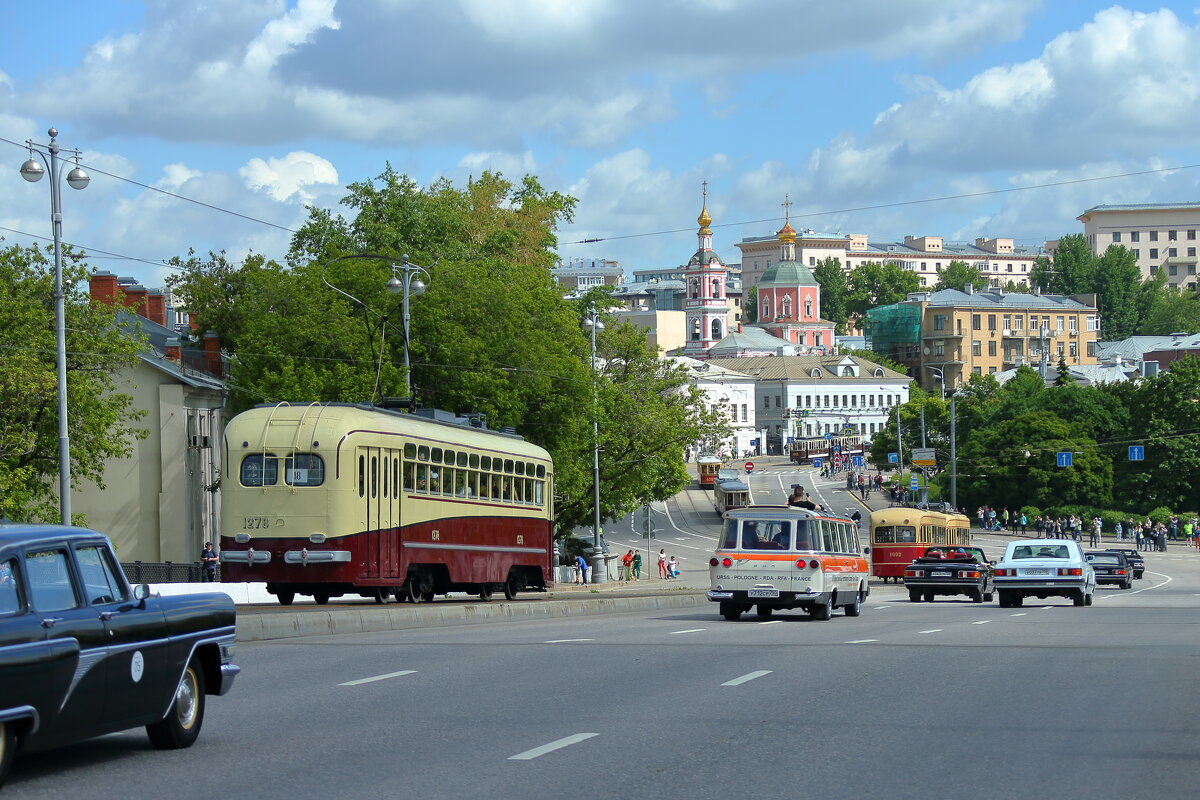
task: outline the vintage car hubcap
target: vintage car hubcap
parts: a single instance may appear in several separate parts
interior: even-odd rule
[[[188,729],[194,725],[196,719],[198,707],[198,696],[195,671],[190,666],[185,672],[178,688],[175,701],[177,717],[182,728]]]

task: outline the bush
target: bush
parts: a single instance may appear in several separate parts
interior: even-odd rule
[[[1163,506],[1159,506],[1151,511],[1147,516],[1155,523],[1167,523],[1172,514],[1171,510]]]
[[[1027,523],[1031,523],[1035,518],[1043,513],[1041,509],[1035,506],[1022,506],[1018,513],[1024,513],[1027,518]]]

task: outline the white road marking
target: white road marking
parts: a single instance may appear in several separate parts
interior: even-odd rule
[[[874,607],[874,610],[886,610],[890,608],[890,606],[877,606],[879,607]]]
[[[943,629],[931,629],[927,630],[919,631],[919,633],[923,634],[927,634],[939,632],[942,632]]]
[[[1024,612],[1020,612],[1022,613],[1016,613],[1009,615],[1013,617],[1018,617],[1028,615]]]
[[[416,670],[404,670],[361,679],[354,680],[338,684],[340,686],[356,686],[364,684],[416,673]]]
[[[853,640],[845,642],[845,644],[853,644],[870,643],[877,642],[877,639],[864,639],[860,640]]]
[[[1054,608],[1054,606],[1051,606],[1047,605],[1045,606],[1039,607],[1043,610]]]
[[[722,683],[721,686],[737,686],[766,675],[771,674],[772,670],[757,670],[726,682]]]
[[[706,629],[689,629],[685,630],[682,630],[670,632],[671,635],[682,634],[686,634],[704,631]]]
[[[979,625],[984,624],[988,624],[991,620],[983,620],[979,621],[976,621],[970,624]]]
[[[509,757],[508,760],[531,760],[546,754],[586,740],[599,735],[598,733],[579,733],[550,742],[546,744]]]
[[[781,620],[770,620],[758,623],[758,624],[763,625],[774,624],[778,624],[783,621]]]
[[[570,638],[568,639],[548,640],[544,642],[548,644],[557,643],[564,643],[583,642],[596,641],[592,638]]]

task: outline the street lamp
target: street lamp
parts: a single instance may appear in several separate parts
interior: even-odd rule
[[[945,401],[945,386],[943,369],[927,365],[926,368],[935,373],[935,377],[939,384],[941,391],[941,399]]]
[[[65,296],[63,285],[61,254],[61,237],[62,221],[59,153],[65,151],[57,142],[58,130],[49,128],[50,141],[46,146],[27,140],[30,158],[20,167],[21,176],[30,183],[39,181],[48,167],[50,172],[51,212],[54,256],[54,283],[58,412],[60,517],[63,525],[71,525],[71,483],[70,444],[67,412]],[[78,164],[81,151],[68,149],[64,152],[74,155],[75,165],[67,174],[66,181],[73,189],[81,190],[89,184],[90,178]]]
[[[598,416],[597,355],[596,338],[597,332],[605,327],[599,317],[595,304],[591,303],[582,324],[584,329],[590,331],[590,343],[592,378],[593,398],[592,420],[593,434],[593,548],[592,580],[593,584],[605,583],[607,579],[604,555],[600,540],[600,486]]]

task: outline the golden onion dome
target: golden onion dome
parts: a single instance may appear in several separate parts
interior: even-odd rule
[[[711,235],[712,231],[709,227],[712,222],[712,217],[708,214],[705,203],[700,214],[697,219],[697,223],[700,225],[700,229],[699,233]]]
[[[797,235],[795,229],[791,226],[789,222],[785,222],[785,224],[777,233],[777,237],[780,242],[795,242]]]

